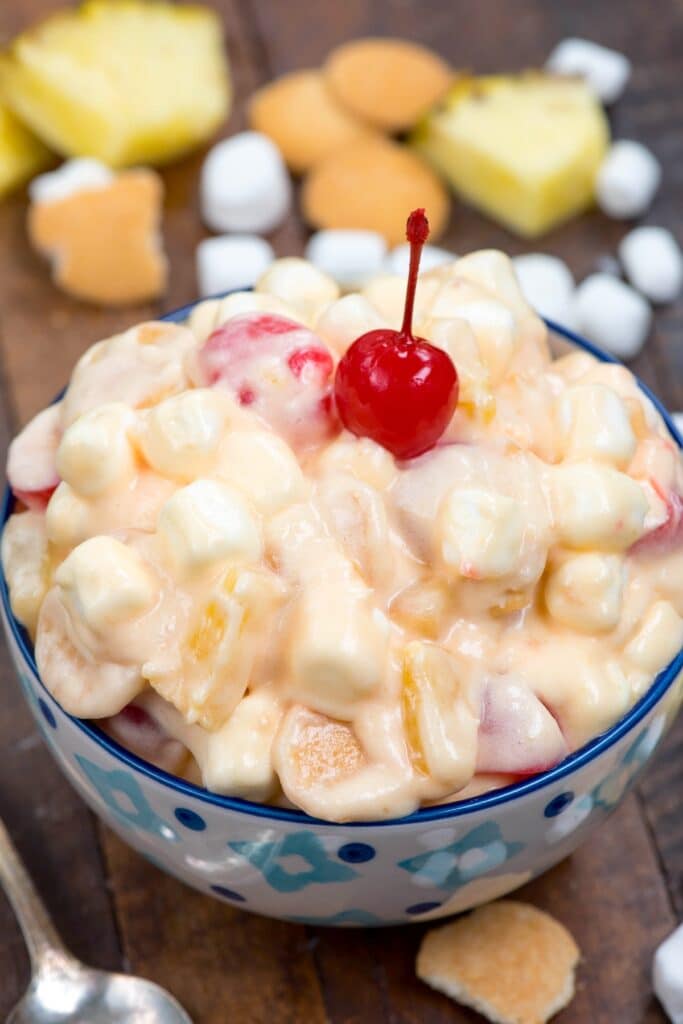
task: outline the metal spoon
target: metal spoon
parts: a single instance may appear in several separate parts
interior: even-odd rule
[[[10,839],[6,829],[0,819],[0,880],[17,916],[30,954],[32,979],[26,994],[8,1016],[6,1024],[192,1024],[191,1019],[173,997],[154,983],[135,977],[92,969],[79,962],[64,947]]]

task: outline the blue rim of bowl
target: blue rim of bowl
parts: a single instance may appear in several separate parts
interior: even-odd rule
[[[159,769],[127,750],[89,721],[76,718],[61,710],[77,728],[116,759],[147,778],[176,793],[228,810],[269,820],[276,820],[301,825],[322,825],[331,829],[402,827],[454,818],[498,807],[559,782],[597,758],[633,729],[663,697],[683,669],[683,650],[657,676],[642,698],[613,726],[587,743],[550,770],[481,795],[458,801],[422,808],[404,817],[373,821],[337,823],[309,816],[303,811],[284,809],[211,792]],[[4,571],[0,564],[0,594],[3,610],[19,650],[43,689],[53,699],[39,675],[28,635],[12,614]],[[606,363],[621,365],[619,361],[568,329],[546,319],[550,331]],[[683,441],[667,411],[657,397],[636,377],[638,385],[658,411],[677,445],[683,449]],[[192,302],[159,318],[171,322],[183,322],[197,303]],[[6,486],[0,513],[0,527],[4,527],[14,505],[10,489]]]

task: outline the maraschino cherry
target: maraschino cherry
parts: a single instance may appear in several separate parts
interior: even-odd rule
[[[429,226],[424,209],[416,209],[408,217],[406,234],[411,251],[402,330],[378,329],[364,334],[352,344],[338,364],[335,380],[335,396],[340,417],[345,427],[358,436],[370,437],[402,460],[418,456],[434,446],[445,430],[456,408],[459,388],[457,372],[450,358],[445,352],[412,333],[412,318],[421,251],[429,233]]]

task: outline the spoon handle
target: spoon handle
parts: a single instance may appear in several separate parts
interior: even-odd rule
[[[21,928],[30,956],[32,968],[34,973],[48,961],[72,959],[66,950],[11,840],[2,820],[0,820],[0,881],[11,904]]]

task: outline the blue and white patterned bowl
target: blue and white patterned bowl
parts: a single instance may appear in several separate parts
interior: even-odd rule
[[[565,858],[615,808],[655,750],[683,700],[683,651],[661,672],[650,689],[620,722],[550,771],[498,791],[458,803],[423,809],[401,820],[342,825],[322,822],[295,811],[277,809],[210,793],[151,766],[117,744],[94,725],[68,716],[47,692],[38,675],[30,643],[11,612],[4,575],[0,580],[1,611],[10,651],[25,694],[47,744],[65,775],[92,809],[129,844],[161,868],[199,890],[247,910],[287,920],[328,925],[363,926],[395,924],[442,917],[506,894]],[[556,334],[608,362],[610,358],[568,332],[550,324]],[[2,525],[12,509],[11,494],[5,493]],[[681,444],[672,422],[651,394],[675,439]],[[167,319],[183,320],[187,308],[168,315]]]

